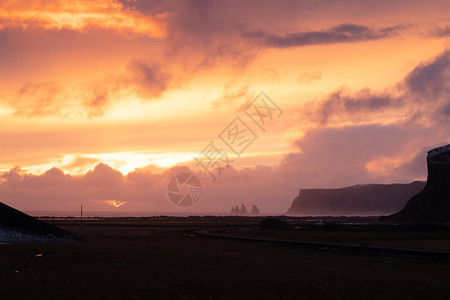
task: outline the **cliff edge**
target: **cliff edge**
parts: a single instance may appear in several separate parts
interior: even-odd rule
[[[427,158],[428,176],[427,183],[423,190],[409,200],[403,209],[392,215],[380,218],[383,220],[400,221],[433,222],[450,222],[450,144],[445,146],[433,149],[428,152]]]

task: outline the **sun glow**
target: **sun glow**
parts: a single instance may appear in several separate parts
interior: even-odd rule
[[[104,200],[106,201],[102,201],[104,202],[111,206],[118,208],[119,207],[125,204],[127,202],[125,201],[108,200]]]

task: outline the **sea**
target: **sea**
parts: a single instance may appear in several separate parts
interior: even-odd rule
[[[98,217],[102,218],[135,217],[152,217],[165,216],[178,217],[201,216],[231,216],[232,214],[228,212],[164,212],[135,212],[113,211],[83,211],[83,217],[89,218],[93,218]],[[24,213],[34,217],[67,217],[80,218],[80,211],[24,211]],[[283,215],[283,213],[279,212],[281,213],[265,214],[266,215]]]

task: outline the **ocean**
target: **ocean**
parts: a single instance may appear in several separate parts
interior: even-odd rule
[[[225,213],[221,212],[217,213],[205,212],[140,212],[106,211],[83,211],[83,217],[100,217],[104,218],[111,217],[146,217],[169,216],[178,217],[201,216],[230,216],[232,213]],[[80,211],[24,211],[24,213],[34,217],[73,217],[80,218]]]

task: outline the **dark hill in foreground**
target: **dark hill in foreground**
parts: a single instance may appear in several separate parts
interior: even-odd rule
[[[424,188],[425,183],[417,181],[409,184],[381,184],[359,185],[349,187],[334,189],[301,189],[297,198],[296,197],[287,213],[291,215],[338,215],[379,215],[392,213],[401,209],[410,198]]]
[[[51,239],[60,239],[75,238],[75,235],[62,229],[39,220],[17,210],[5,204],[0,202],[0,235],[9,240],[34,238]]]
[[[429,151],[427,156],[428,178],[427,183],[422,191],[410,199],[402,210],[390,216],[381,218],[382,220],[401,221],[432,222],[450,222],[450,144],[446,146],[433,149]]]

